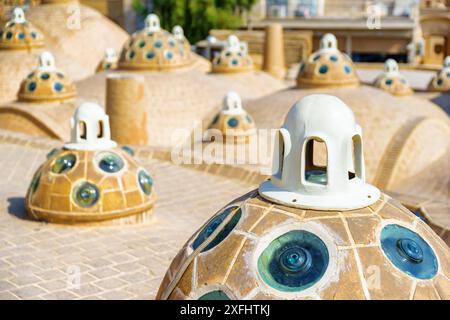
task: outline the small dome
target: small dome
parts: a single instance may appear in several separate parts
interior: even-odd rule
[[[444,64],[442,70],[437,73],[436,75],[431,81],[428,87],[428,90],[432,91],[443,92],[450,91],[450,56],[447,56],[445,60],[444,59]]]
[[[114,70],[118,68],[118,57],[116,52],[113,48],[109,48],[105,51],[105,55],[103,59],[98,66],[96,70],[98,72],[109,70]]]
[[[222,133],[224,140],[231,139],[233,142],[236,138],[238,142],[248,142],[248,138],[256,133],[255,123],[251,117],[243,108],[240,96],[235,92],[230,92],[223,98],[223,108],[214,118],[210,126],[210,129],[217,129]]]
[[[125,46],[122,52],[119,64],[120,68],[124,69],[139,70],[162,70],[182,67],[193,63],[193,58],[189,42],[184,36],[181,27],[175,29],[176,34],[172,34],[160,28],[160,22],[158,16],[154,14],[150,14],[146,19],[144,29],[134,34]]]
[[[40,48],[44,46],[44,38],[41,32],[26,20],[23,9],[18,7],[13,10],[12,16],[10,21],[6,23],[4,27],[0,29],[0,49],[19,50],[28,50],[36,48]]]
[[[312,54],[308,59],[301,64],[299,73],[297,79],[297,84],[299,88],[329,87],[340,86],[351,86],[358,85],[359,81],[354,64],[349,56],[339,51],[337,47],[337,40],[335,36],[331,34],[325,34],[320,41],[320,49]]]
[[[39,58],[39,64],[37,68],[27,76],[27,78],[22,81],[18,95],[20,101],[38,102],[51,101],[64,101],[72,99],[76,96],[76,90],[72,80],[68,78],[64,72],[56,68],[54,57],[50,52],[43,52]]]
[[[26,207],[29,214],[32,218],[45,221],[65,224],[97,222],[124,218],[128,219],[133,215],[138,221],[152,209],[156,197],[153,187],[153,180],[147,171],[137,163],[128,150],[117,147],[116,143],[110,140],[109,124],[108,117],[100,106],[90,103],[84,103],[77,109],[72,119],[72,141],[64,146],[61,150],[56,150],[50,153],[47,160],[42,164],[35,174],[30,185],[26,198]]]
[[[221,52],[220,55],[215,58],[213,62],[213,67],[212,71],[215,73],[226,73],[247,72],[253,70],[253,59],[249,56],[247,48],[243,45],[235,35],[230,35],[227,40],[224,48]]]
[[[436,289],[438,283],[448,283],[449,267],[449,254],[444,243],[427,225],[401,204],[364,182],[364,168],[362,156],[362,138],[352,147],[352,136],[361,134],[350,109],[338,99],[327,95],[309,95],[292,107],[280,132],[285,142],[282,153],[276,152],[274,156],[282,155],[281,176],[276,173],[256,190],[234,200],[217,213],[191,237],[173,261],[159,289],[157,299],[236,299],[251,300],[280,299],[349,299],[449,299],[450,293]],[[300,177],[308,166],[303,157],[309,148],[303,143],[314,136],[326,142],[329,153],[328,172],[327,176],[313,174]],[[352,153],[356,154],[354,164],[347,162]],[[354,175],[349,175],[349,169],[354,165]],[[431,296],[422,295],[425,292],[434,292]],[[294,199],[288,197],[295,194]]]
[[[413,94],[413,91],[410,86],[407,80],[400,74],[398,64],[394,59],[389,59],[385,62],[384,71],[381,75],[376,78],[374,82],[374,86],[390,93],[391,94],[399,96],[404,96]]]

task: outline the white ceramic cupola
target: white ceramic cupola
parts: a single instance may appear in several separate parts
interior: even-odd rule
[[[271,179],[260,185],[259,192],[262,196],[274,202],[293,207],[323,210],[345,210],[365,207],[375,202],[380,196],[380,192],[377,188],[366,183],[363,150],[362,134],[360,126],[356,124],[353,113],[347,105],[335,96],[321,94],[314,94],[303,98],[290,109],[283,126],[278,132],[276,136],[273,166],[273,174]]]
[[[397,76],[400,74],[399,71],[399,67],[397,61],[393,59],[389,59],[385,61],[384,68],[384,74],[391,77],[393,76]]]
[[[19,7],[17,7],[12,11],[10,23],[21,24],[26,23],[26,21],[25,14],[23,9]]]
[[[450,69],[450,56],[448,56],[444,59],[444,63],[443,66],[445,70]]]
[[[225,96],[223,100],[222,109],[222,113],[225,115],[241,115],[246,113],[244,109],[243,108],[241,98],[239,94],[233,91],[229,91]]]
[[[179,25],[175,25],[172,30],[172,34],[174,35],[175,39],[179,40],[183,40],[184,38],[184,32],[183,28]]]
[[[83,103],[76,110],[71,120],[71,142],[65,144],[65,149],[76,150],[87,150],[91,151],[111,149],[117,146],[116,142],[111,140],[109,118],[102,107],[94,103]]]
[[[55,59],[51,52],[47,51],[43,52],[42,52],[39,57],[39,64],[38,68],[40,71],[47,72],[51,72],[56,71],[56,68]]]
[[[226,41],[225,48],[228,51],[236,53],[242,52],[243,50],[241,43],[238,37],[234,35],[230,35],[227,39]]]
[[[117,62],[118,58],[118,56],[114,48],[107,48],[105,52],[104,61],[111,63],[113,63]]]
[[[155,14],[150,14],[146,17],[145,22],[145,28],[147,31],[154,32],[158,32],[161,30],[160,21],[159,17]]]
[[[337,39],[336,38],[333,34],[329,33],[328,33],[323,36],[322,37],[320,41],[320,52],[334,52],[338,51],[337,43]]]

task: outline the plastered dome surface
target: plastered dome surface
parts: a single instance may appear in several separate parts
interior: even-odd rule
[[[351,111],[337,98],[324,95],[313,95],[304,98],[294,105],[279,133],[285,146],[274,152],[274,159],[283,159],[275,165],[272,178],[262,183],[259,188],[229,203],[192,236],[173,261],[161,285],[157,299],[192,299],[207,300],[248,299],[252,300],[275,299],[406,299],[449,299],[450,252],[444,242],[422,221],[399,203],[365,182],[363,148],[360,128],[356,124]],[[311,166],[315,150],[301,147],[312,139],[319,139],[326,144],[330,161],[323,167]],[[326,124],[337,117],[343,125],[335,127]],[[350,158],[354,158],[354,165],[349,165]],[[335,104],[336,109],[330,112],[330,107]]]
[[[150,14],[146,19],[145,24],[145,28],[133,34],[125,46],[122,52],[119,64],[120,68],[130,70],[164,70],[181,67],[192,64],[194,60],[188,40],[184,36],[181,27],[175,28],[175,35],[165,30],[161,29],[159,18],[154,14]]]
[[[54,150],[50,152],[46,161],[39,167],[32,180],[26,196],[26,206],[29,216],[34,219],[57,223],[71,224],[78,223],[90,223],[121,219],[132,221],[143,221],[151,211],[156,197],[153,187],[153,181],[148,172],[138,164],[134,158],[127,152],[118,147],[116,143],[110,140],[110,136],[108,118],[101,107],[87,102],[78,108],[72,120],[72,141],[59,150]]]
[[[436,74],[430,82],[428,88],[428,90],[432,91],[441,92],[446,92],[450,91],[450,56],[447,56],[444,62],[443,68]]]
[[[18,95],[20,101],[38,102],[61,101],[66,101],[72,99],[76,96],[76,89],[71,79],[61,70],[57,69],[53,55],[49,52],[44,52],[40,55],[39,62],[39,66],[28,75],[22,82]]]
[[[227,40],[224,48],[216,58],[214,58],[212,71],[215,73],[236,73],[252,71],[253,69],[253,61],[248,53],[247,49],[242,47],[242,45],[236,35],[230,35]]]
[[[356,74],[355,68],[350,57],[338,50],[336,37],[331,34],[325,34],[320,41],[320,49],[309,56],[307,60],[301,64],[297,80],[298,87],[303,88],[329,87],[332,86],[354,86],[359,84],[359,80]]]
[[[376,78],[374,82],[374,86],[391,94],[399,96],[405,96],[412,95],[413,91],[405,77],[400,74],[398,65],[396,61],[392,59],[389,59],[385,62],[384,71],[381,75]]]
[[[54,53],[56,59],[62,67],[72,79],[78,80],[94,74],[99,62],[102,60],[106,49],[111,47],[119,52],[129,35],[117,25],[95,10],[80,4],[76,1],[53,1],[29,8],[27,12],[27,17],[44,35],[47,49]]]

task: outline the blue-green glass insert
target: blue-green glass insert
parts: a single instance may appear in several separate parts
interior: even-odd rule
[[[222,301],[227,300],[231,300],[224,292],[220,290],[216,290],[205,294],[199,298],[197,299],[200,300],[207,300],[205,301],[212,300],[217,300]]]
[[[268,247],[264,250],[258,259],[258,271],[264,281],[270,286],[278,290],[286,292],[297,292],[302,291],[312,286],[320,280],[326,272],[329,262],[329,255],[328,250],[325,244],[319,237],[312,233],[304,230],[294,230],[283,235],[272,241]]]
[[[33,177],[30,184],[30,193],[33,194],[35,193],[39,185],[41,176],[41,172],[42,171],[38,170]]]
[[[430,279],[434,277],[438,270],[438,262],[433,250],[424,239],[415,232],[399,225],[395,224],[391,224],[383,227],[381,234],[381,245],[382,249],[391,262],[399,269],[404,272],[413,277],[421,279]]]
[[[122,150],[129,154],[130,156],[134,156],[135,152],[134,151],[131,147],[127,146],[122,146]]]
[[[64,86],[63,84],[59,82],[55,82],[54,85],[54,87],[55,91],[60,92],[63,90]]]
[[[352,69],[349,65],[345,65],[344,68],[345,73],[350,74],[352,71]]]
[[[331,55],[330,58],[331,61],[336,62],[338,61],[338,57],[335,55]]]
[[[114,153],[110,152],[103,152],[98,155],[99,162],[98,163],[100,169],[108,173],[115,173],[121,170],[124,166],[124,162],[122,158],[118,155]]]
[[[393,81],[392,79],[387,79],[386,81],[385,79],[385,84],[389,86],[392,85]]]
[[[238,126],[239,125],[239,121],[235,118],[230,118],[227,123],[228,123],[228,125],[232,128],[234,128]]]
[[[138,174],[138,182],[140,186],[142,191],[147,195],[150,195],[152,191],[153,184],[153,180],[149,174],[144,170],[140,170]]]
[[[51,171],[56,174],[60,174],[68,172],[69,170],[75,166],[76,162],[76,156],[73,154],[66,154],[56,159],[51,168]]]
[[[327,65],[321,65],[319,69],[319,73],[321,74],[325,74],[327,73],[329,68],[328,67]]]
[[[223,241],[232,231],[238,223],[242,215],[242,209],[236,206],[233,206],[226,209],[221,213],[215,217],[204,227],[202,229],[192,244],[192,248],[195,250],[200,246],[215,232],[218,227],[222,227],[222,229],[217,235],[201,252],[205,252],[213,248]],[[234,214],[230,221],[223,227],[222,223],[232,212]]]
[[[34,92],[36,90],[37,86],[36,82],[30,82],[27,87],[28,91],[30,92]]]
[[[327,172],[323,170],[307,170],[305,173],[305,177],[306,181],[313,183],[316,183],[326,185],[327,183]]]
[[[77,184],[74,191],[73,196],[75,203],[81,207],[86,208],[94,206],[98,202],[100,195],[99,188],[98,190],[97,186],[89,182],[84,181],[78,184]]]

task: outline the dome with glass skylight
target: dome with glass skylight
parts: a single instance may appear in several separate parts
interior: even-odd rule
[[[181,26],[174,29],[175,35],[161,28],[158,16],[154,14],[150,14],[146,19],[144,29],[133,34],[125,46],[122,52],[119,64],[120,69],[135,70],[161,70],[177,68],[190,65],[195,61],[191,52],[190,45],[184,35]]]
[[[62,71],[57,68],[55,62],[53,55],[49,52],[43,52],[39,58],[39,66],[34,70],[22,81],[18,95],[19,101],[35,102],[66,101],[75,98],[76,94],[76,89],[71,79]]]
[[[18,7],[13,10],[11,18],[0,30],[0,50],[30,50],[36,48],[40,48],[44,46],[44,38],[41,32],[26,20],[24,12],[22,8]]]
[[[240,41],[236,35],[230,35],[227,40],[223,49],[218,56],[214,59],[213,63],[213,67],[212,71],[215,73],[230,73],[247,72],[253,70],[253,61],[249,54],[246,46],[242,43]]]
[[[385,62],[384,71],[381,75],[376,78],[374,82],[374,86],[390,93],[397,96],[405,96],[412,95],[413,91],[405,77],[400,74],[399,69],[398,63],[393,59],[389,59]]]
[[[52,150],[34,175],[26,196],[26,206],[29,216],[34,219],[63,224],[88,223],[101,222],[111,220],[117,221],[138,222],[144,221],[151,213],[156,197],[153,185],[153,180],[148,171],[135,160],[129,148],[120,148],[110,137],[109,118],[100,106],[92,103],[84,103],[76,111],[71,121],[72,130],[71,135],[71,141],[61,149]]]
[[[355,67],[350,57],[338,49],[336,37],[332,34],[326,34],[321,38],[320,45],[320,49],[309,56],[305,62],[301,63],[299,73],[297,77],[297,84],[299,88],[331,87],[342,86],[354,86],[359,84],[359,80],[357,76]]]
[[[339,99],[329,95],[315,94],[303,98],[292,107],[277,135],[278,142],[275,147],[273,176],[255,190],[234,200],[220,210],[193,235],[174,259],[160,287],[157,299],[233,300],[298,299],[352,300],[365,299],[449,299],[449,293],[441,288],[447,286],[450,273],[449,252],[444,242],[421,220],[406,208],[365,181],[362,132],[349,108]],[[326,148],[326,160],[316,159],[316,150]]]

